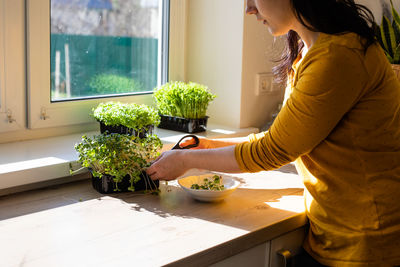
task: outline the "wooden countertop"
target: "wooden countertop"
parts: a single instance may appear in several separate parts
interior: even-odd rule
[[[306,223],[302,193],[304,187],[291,164],[276,171],[232,175],[241,181],[240,187],[221,203],[204,203],[193,200],[179,187],[176,181],[170,182],[168,188],[162,183],[160,196],[131,193],[103,195],[92,189],[90,181],[86,180],[7,196],[0,197],[0,256],[2,266],[157,266],[165,265],[180,266],[205,266],[219,261],[302,226]]]

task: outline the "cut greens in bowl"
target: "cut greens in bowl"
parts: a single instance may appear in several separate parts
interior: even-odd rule
[[[224,186],[222,183],[222,179],[221,175],[216,175],[216,174],[211,177],[205,177],[200,185],[196,183],[192,184],[190,188],[192,189],[203,190],[214,190],[219,191],[224,190]]]
[[[197,200],[202,201],[209,202],[218,201],[222,200],[232,193],[240,184],[238,180],[233,177],[223,174],[208,173],[196,176],[189,176],[179,179],[178,183],[182,188],[186,192],[192,197]]]

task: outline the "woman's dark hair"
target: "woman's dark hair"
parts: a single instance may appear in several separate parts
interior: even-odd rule
[[[376,23],[374,21],[374,17],[371,11],[367,7],[355,3],[354,0],[290,0],[293,11],[298,20],[311,31],[320,32],[328,34],[341,34],[351,32],[358,34],[362,39],[365,50],[375,42]],[[273,68],[276,80],[282,82],[286,81],[288,76],[292,71],[292,64],[301,52],[305,45],[296,32],[291,30],[287,34],[287,45],[282,58],[279,60],[280,64]]]

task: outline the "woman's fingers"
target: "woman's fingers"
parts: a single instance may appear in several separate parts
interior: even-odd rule
[[[151,165],[146,171],[152,180],[172,180],[183,174],[186,170],[183,163],[184,157],[181,157],[183,151],[179,150],[175,150],[171,151],[166,151],[154,162]]]
[[[156,168],[152,167],[153,165],[150,166],[150,167],[145,170],[145,171],[147,174],[148,175],[149,175],[152,180],[158,180],[158,178],[156,178],[156,171],[154,169]]]
[[[158,180],[158,178],[154,178],[157,176],[155,176],[156,172],[156,168],[154,164],[158,161],[163,157],[163,153],[152,162],[151,163],[150,167],[148,167],[145,171],[151,178],[153,180]]]

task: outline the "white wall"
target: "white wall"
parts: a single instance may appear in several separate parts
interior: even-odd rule
[[[259,22],[255,16],[248,15],[244,15],[243,47],[242,76],[242,87],[241,108],[240,127],[248,127],[253,126],[261,128],[271,119],[271,114],[277,109],[278,105],[283,99],[284,91],[281,86],[273,85],[279,90],[273,93],[257,95],[256,90],[257,85],[256,80],[256,73],[272,72],[273,62],[280,58],[284,40],[282,37],[274,38],[269,32],[266,26]]]
[[[381,22],[382,18],[382,2],[386,1],[384,0],[355,0],[356,3],[364,5],[368,7],[374,14],[375,20],[379,23]],[[389,0],[388,1],[389,3]]]
[[[375,19],[380,25],[382,18],[382,14],[384,14],[385,7],[387,12],[389,7],[390,9],[390,0],[356,0],[356,3],[362,4],[368,7],[374,14]],[[394,8],[400,13],[400,0],[392,0]]]
[[[186,49],[187,53],[186,70],[186,80],[206,84],[217,96],[209,109],[210,122],[241,128],[250,126],[261,127],[266,124],[270,117],[271,113],[282,99],[282,92],[269,95],[256,96],[255,89],[256,73],[270,72],[272,67],[270,53],[272,49],[273,40],[265,26],[258,22],[254,16],[246,15],[244,0],[190,0],[188,8],[188,21]]]
[[[188,20],[187,37],[186,80],[197,82],[207,85],[218,96],[209,107],[208,113],[211,122],[239,128],[240,118],[241,88],[242,62],[243,30],[243,0],[190,0],[188,8]]]

